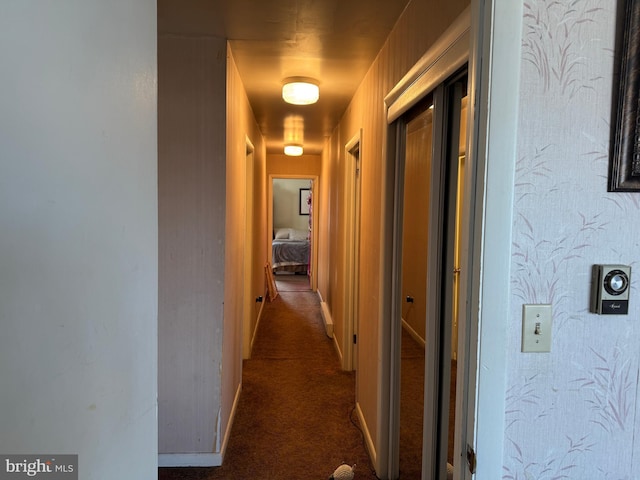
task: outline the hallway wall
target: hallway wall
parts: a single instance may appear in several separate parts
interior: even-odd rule
[[[226,40],[209,37],[191,37],[163,34],[158,37],[158,77],[159,258],[159,343],[158,362],[159,372],[158,399],[159,453],[164,454],[189,452],[212,453],[220,442],[218,435],[218,415],[221,408],[221,380],[225,253],[225,234],[224,230],[226,199],[225,111],[217,106],[225,104],[226,66]]]
[[[230,422],[240,391],[242,378],[243,339],[245,327],[249,329],[249,334],[252,338],[257,326],[261,303],[255,302],[256,297],[265,295],[265,277],[264,266],[267,261],[267,252],[263,245],[267,234],[267,221],[263,214],[267,200],[267,168],[265,143],[256,122],[229,45],[227,47],[226,140],[227,149],[226,166],[227,210],[224,230],[226,249],[225,253],[223,354],[221,416],[221,434],[224,438],[221,448],[226,447],[225,443],[229,434]],[[247,140],[253,147],[252,163],[247,163]],[[245,255],[250,263],[247,279],[244,274]],[[245,314],[249,321],[245,326]]]
[[[266,221],[258,214],[248,224],[246,215],[263,208],[266,201],[265,179],[266,171],[264,143],[256,124],[226,40],[212,37],[187,37],[161,33],[159,37],[159,212],[160,216],[159,407],[159,443],[162,465],[198,464],[213,465],[221,463],[230,422],[241,385],[243,318],[246,309],[251,329],[255,328],[259,311],[251,299],[264,294],[264,265],[267,253],[259,246],[266,233]],[[244,255],[251,255],[251,279],[244,278]],[[253,164],[247,166],[247,139],[254,146]],[[253,239],[254,252],[244,250],[249,236]],[[245,284],[249,285],[249,299],[243,297]],[[248,171],[254,182],[247,183]]]

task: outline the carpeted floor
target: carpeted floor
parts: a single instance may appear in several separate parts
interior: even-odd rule
[[[420,345],[403,328],[402,333],[401,358],[401,382],[400,405],[400,456],[399,460],[400,478],[405,480],[420,479],[422,467],[422,433],[424,402],[424,348]]]
[[[309,291],[310,289],[309,277],[307,275],[299,274],[278,273],[274,275],[274,277],[278,291],[288,292],[303,291]]]
[[[424,356],[424,348],[403,328],[402,335],[401,358],[400,432],[400,456],[399,460],[400,474],[400,480],[421,479],[422,457],[422,432],[424,405],[424,373],[425,369]],[[450,404],[449,415],[449,425],[447,461],[453,465],[453,448],[454,436],[457,363],[452,359],[451,364],[451,375],[449,389]]]
[[[342,371],[332,341],[325,335],[317,295],[309,290],[303,291],[288,291],[286,282],[275,301],[265,303],[251,358],[243,363],[243,387],[224,462],[221,467],[201,468],[159,468],[159,480],[255,480],[326,479],[340,463],[357,464],[355,480],[376,480],[366,449],[355,412],[355,373]],[[421,479],[421,465],[424,365],[424,350],[409,336],[403,334],[401,386],[400,479],[405,480]],[[289,277],[289,288],[299,288],[307,276]]]
[[[331,340],[324,333],[317,294],[310,292],[281,292],[275,301],[266,303],[255,341],[252,359],[244,362],[243,387],[224,462],[221,467],[203,468],[159,468],[159,480],[250,479],[254,480],[327,479],[340,463],[356,464],[356,480],[372,480],[376,478],[367,455],[355,412],[355,377],[353,373],[342,371]]]

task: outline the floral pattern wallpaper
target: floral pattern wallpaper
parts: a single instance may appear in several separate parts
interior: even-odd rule
[[[640,339],[640,193],[607,193],[607,182],[612,98],[617,0],[527,0],[523,2],[523,19],[517,166],[515,176],[511,286],[503,474],[503,480],[555,480],[559,479],[620,480],[640,479],[640,401],[638,394]],[[632,265],[629,315],[596,315],[589,312],[591,265],[600,263],[618,263]],[[552,303],[553,312],[552,353],[520,353],[522,308],[525,303]]]

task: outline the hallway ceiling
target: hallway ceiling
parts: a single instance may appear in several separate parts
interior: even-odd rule
[[[342,116],[356,90],[409,0],[158,0],[158,32],[191,35],[212,35],[229,39],[237,66],[269,153],[283,153],[285,119],[292,114],[303,118],[305,154],[319,154],[322,150],[324,137],[330,135]],[[286,104],[281,97],[282,80],[293,76],[312,77],[320,84],[320,98],[317,104],[309,106],[295,106]]]

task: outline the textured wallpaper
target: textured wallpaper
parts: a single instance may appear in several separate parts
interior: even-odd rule
[[[640,479],[640,439],[638,385],[640,346],[640,193],[607,193],[607,178],[614,57],[616,0],[526,0],[524,6],[517,162],[515,177],[509,341],[503,479],[590,479],[624,480]],[[619,263],[632,265],[630,315],[596,315],[589,313],[591,265],[598,263]],[[523,303],[551,303],[553,308],[552,353],[520,353],[522,307]]]

